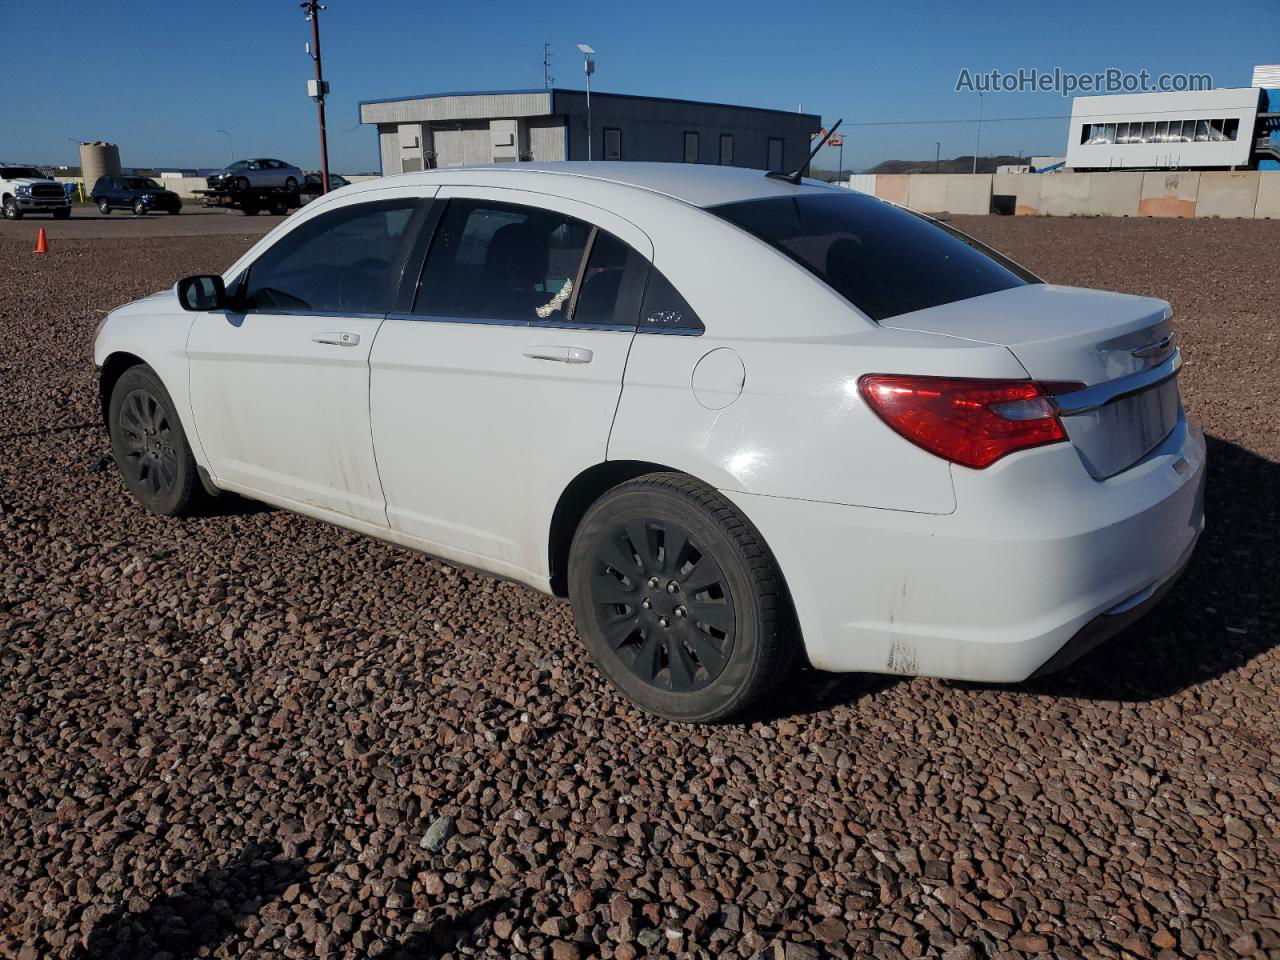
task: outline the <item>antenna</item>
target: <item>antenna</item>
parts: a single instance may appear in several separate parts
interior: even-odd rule
[[[765,175],[770,178],[783,180],[794,185],[800,185],[804,172],[809,166],[821,148],[826,145],[843,121],[842,117],[826,132],[817,145],[812,151],[805,163],[790,173],[786,173],[779,171],[771,171]]]

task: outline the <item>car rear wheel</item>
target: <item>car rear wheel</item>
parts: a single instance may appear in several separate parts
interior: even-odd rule
[[[105,215],[109,215],[112,209],[108,201],[104,198],[97,201],[97,206],[101,214]]]
[[[594,661],[613,685],[644,709],[672,720],[713,723],[743,712],[785,674],[799,645],[782,579],[762,537],[728,501],[707,486],[679,474],[653,474],[623,484],[606,493],[589,508],[574,537],[569,562],[569,590],[579,634]]]
[[[139,365],[126,370],[112,388],[108,412],[108,420],[113,456],[130,492],[148,511],[167,516],[185,515],[196,502],[199,491],[197,467],[171,398],[159,378],[149,366]]]

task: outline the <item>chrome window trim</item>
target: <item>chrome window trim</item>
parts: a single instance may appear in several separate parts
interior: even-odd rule
[[[706,330],[685,328],[659,329],[617,324],[582,323],[569,320],[553,321],[524,321],[494,318],[415,314],[396,312],[385,315],[387,320],[419,321],[433,323],[447,323],[492,326],[505,326],[534,329],[581,330],[628,333],[688,336],[701,336]]]

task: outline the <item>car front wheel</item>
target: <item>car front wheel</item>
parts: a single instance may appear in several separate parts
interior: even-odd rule
[[[651,474],[615,487],[590,506],[575,535],[569,561],[569,591],[579,633],[593,660],[613,685],[641,707],[668,719],[691,722],[715,722],[743,712],[785,674],[799,645],[785,588],[769,549],[749,522],[717,492],[682,474]]]
[[[16,200],[12,197],[7,197],[3,203],[3,214],[6,219],[14,220],[18,220],[22,219],[23,214],[22,210],[18,207]]]
[[[112,208],[106,199],[101,199],[97,202],[97,206],[101,214],[106,215],[110,214]]]
[[[171,399],[160,379],[148,365],[138,365],[126,370],[112,388],[108,411],[108,420],[113,456],[130,492],[148,511],[167,516],[179,516],[188,513],[196,501],[199,490],[196,463]]]

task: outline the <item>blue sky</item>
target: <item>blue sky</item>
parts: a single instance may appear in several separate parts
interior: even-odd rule
[[[971,121],[977,116],[978,95],[953,90],[961,69],[1017,71],[1019,67],[1089,72],[1107,69],[1210,73],[1217,86],[1247,86],[1253,64],[1280,62],[1280,1],[1254,0],[1224,3],[1165,1],[1153,6],[1114,2],[966,4],[953,2],[878,3],[690,0],[645,2],[431,3],[402,0],[330,0],[321,21],[325,72],[332,85],[328,120],[332,166],[345,173],[377,169],[376,134],[357,124],[357,101],[436,91],[541,87],[543,42],[551,42],[556,85],[581,88],[584,79],[577,42],[588,42],[599,51],[595,90],[710,100],[820,113],[826,122],[846,118],[845,166],[861,169],[887,158],[932,158],[938,140],[944,157],[973,153],[973,122],[854,127],[873,121]],[[0,0],[0,8],[63,24],[63,40],[51,45],[6,42],[0,73],[6,92],[0,130],[0,160],[75,163],[75,139],[108,139],[119,144],[125,166],[214,166],[228,161],[232,144],[217,129],[231,131],[237,156],[274,155],[308,168],[319,166],[315,108],[304,92],[312,67],[303,49],[310,32],[295,0],[219,0],[202,3],[47,1],[33,6]],[[996,118],[1068,115],[1071,101],[1052,93],[997,93],[985,97],[982,153],[1059,153],[1065,148],[1065,119],[1001,122]],[[819,165],[835,167],[833,151]]]

